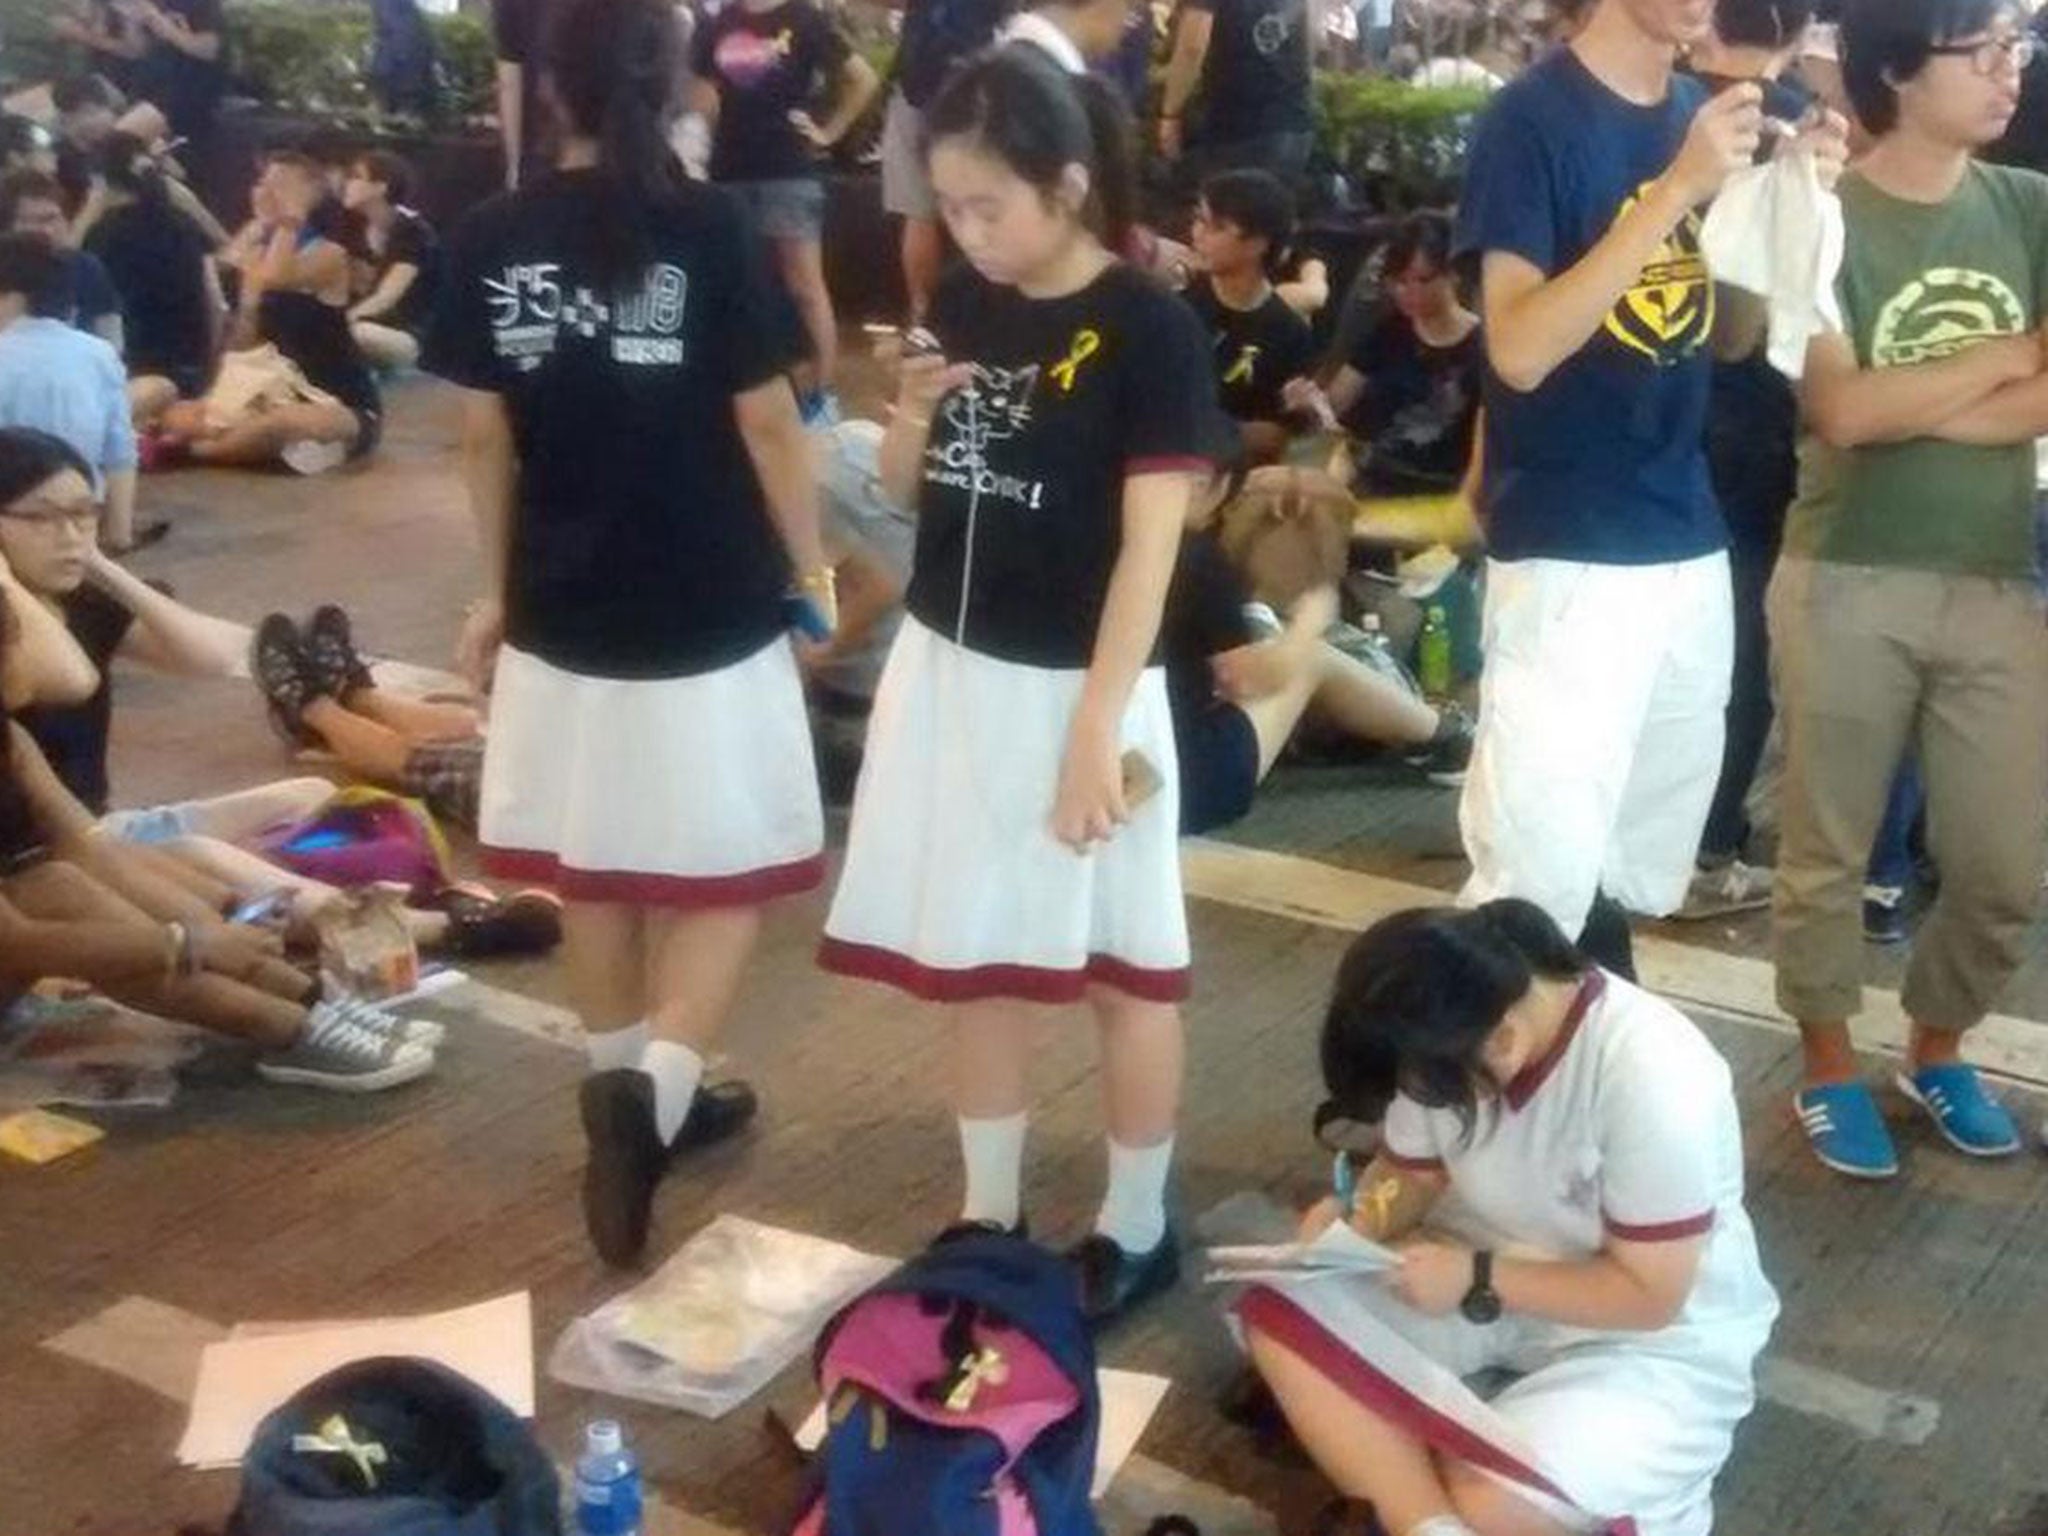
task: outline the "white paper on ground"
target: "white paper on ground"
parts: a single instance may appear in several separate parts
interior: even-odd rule
[[[224,1337],[224,1330],[216,1323],[150,1298],[130,1295],[44,1342],[42,1348],[124,1377],[183,1405],[191,1402],[204,1349]]]
[[[1169,1379],[1149,1374],[1102,1368],[1097,1375],[1101,1408],[1096,1463],[1090,1496],[1099,1500],[1133,1452],[1170,1386]],[[826,1428],[825,1404],[817,1404],[796,1432],[796,1444],[806,1453],[814,1452],[823,1444]]]
[[[1229,1283],[1243,1280],[1321,1274],[1367,1274],[1383,1272],[1396,1266],[1399,1258],[1393,1251],[1357,1233],[1348,1223],[1334,1222],[1311,1243],[1221,1246],[1208,1250],[1212,1268],[1207,1278],[1211,1283]]]
[[[209,1345],[203,1352],[188,1425],[177,1455],[182,1464],[199,1468],[238,1465],[263,1417],[321,1375],[352,1361],[384,1355],[427,1358],[465,1376],[524,1418],[534,1414],[534,1376],[530,1295],[522,1290],[476,1305],[440,1313],[283,1332],[258,1332]]]

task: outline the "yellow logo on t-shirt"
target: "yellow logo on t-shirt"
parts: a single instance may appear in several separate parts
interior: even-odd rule
[[[1996,275],[1971,269],[1945,267],[1931,269],[1902,287],[1880,310],[1871,338],[1870,357],[1874,367],[1905,366],[1944,359],[1985,340],[2020,333],[2027,329],[2026,308],[2010,286]]]
[[[1048,370],[1050,376],[1063,394],[1072,394],[1079,368],[1101,349],[1101,335],[1093,328],[1082,328],[1076,332],[1069,345],[1067,355]]]
[[[1613,339],[1661,366],[1671,365],[1700,350],[1711,336],[1715,313],[1713,286],[1700,246],[1701,220],[1696,212],[1689,212],[1661,245],[1608,315],[1604,328]],[[1641,195],[1626,199],[1616,216],[1617,222],[1633,208]]]
[[[1223,373],[1221,382],[1225,384],[1250,383],[1254,378],[1256,363],[1261,351],[1259,344],[1242,344],[1237,357]]]

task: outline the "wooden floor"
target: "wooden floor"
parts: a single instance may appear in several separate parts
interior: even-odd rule
[[[0,1168],[0,1536],[166,1532],[183,1520],[219,1520],[233,1499],[234,1477],[175,1468],[183,1406],[158,1390],[43,1348],[45,1341],[132,1296],[214,1323],[432,1310],[530,1287],[542,1358],[564,1324],[620,1285],[588,1256],[576,1212],[575,1052],[462,1008],[434,1080],[364,1103],[260,1087],[231,1055],[210,1057],[173,1110],[116,1119],[98,1149],[42,1170]],[[1821,1174],[1803,1154],[1784,1109],[1794,1070],[1788,1036],[1703,1010],[1702,1022],[1734,1065],[1744,1101],[1754,1215],[1787,1309],[1765,1375],[1767,1398],[1745,1427],[1721,1488],[1719,1531],[1756,1536],[2048,1536],[2048,1159],[1976,1166],[1937,1150],[1920,1125],[1899,1119],[1907,1175],[1889,1186],[1857,1187]],[[932,1019],[886,994],[827,980],[809,962],[823,903],[812,897],[777,914],[729,1041],[731,1063],[762,1087],[765,1116],[751,1136],[688,1166],[661,1195],[656,1252],[665,1253],[715,1212],[734,1211],[890,1252],[909,1252],[947,1218],[956,1192],[951,1132],[939,1106]],[[384,462],[368,474],[310,483],[181,476],[150,487],[180,518],[174,539],[144,564],[197,602],[239,618],[338,597],[374,644],[424,663],[445,657],[471,578],[446,398],[422,387],[399,398]],[[1293,1201],[1312,1194],[1321,1166],[1306,1134],[1315,1092],[1314,1031],[1342,932],[1202,900],[1192,908],[1198,961],[1179,1200],[1190,1217],[1246,1189]],[[1264,1457],[1213,1408],[1235,1362],[1210,1297],[1189,1285],[1105,1344],[1105,1359],[1174,1378],[1119,1508],[1180,1477],[1245,1495],[1264,1515],[1247,1527],[1295,1536],[1325,1496],[1310,1471]],[[539,1433],[566,1456],[586,1417],[620,1410],[667,1501],[731,1532],[774,1532],[795,1484],[792,1460],[762,1413],[805,1400],[797,1375],[713,1425],[540,1383]],[[1238,836],[1251,843],[1440,887],[1456,882],[1452,797],[1371,769],[1287,769]],[[122,679],[117,790],[129,802],[214,790],[286,770],[244,688]],[[1036,1230],[1052,1241],[1083,1230],[1102,1176],[1089,1044],[1071,1029],[1042,1058],[1028,1197]],[[487,980],[538,999],[558,996],[555,966],[498,967]],[[2030,973],[2007,1009],[2048,1019],[2048,986]],[[1757,954],[1754,923],[1689,938]]]

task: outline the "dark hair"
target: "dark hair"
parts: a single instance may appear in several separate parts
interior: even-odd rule
[[[324,184],[327,176],[327,165],[304,149],[274,149],[264,157],[264,168],[282,168],[300,175],[313,182]]]
[[[1425,211],[1413,214],[1402,220],[1388,240],[1381,257],[1381,271],[1389,282],[1403,274],[1419,259],[1425,260],[1440,273],[1449,269],[1453,244],[1453,226],[1449,217],[1439,212]]]
[[[1277,271],[1293,238],[1295,223],[1294,199],[1284,183],[1267,171],[1252,169],[1225,171],[1204,181],[1200,194],[1213,219],[1232,224],[1246,236],[1266,241],[1263,263],[1269,275]]]
[[[67,469],[73,471],[91,483],[94,477],[92,469],[71,445],[54,435],[33,428],[9,427],[0,429],[0,507],[7,507]],[[7,243],[0,239],[0,248]]]
[[[1014,44],[987,50],[955,71],[927,114],[928,143],[962,137],[1048,196],[1056,189],[1067,166],[1079,163],[1090,171],[1090,193],[1083,220],[1111,250],[1121,253],[1134,220],[1135,166],[1126,112],[1108,85],[1093,76],[1072,76],[1032,44]]]
[[[0,295],[20,295],[26,298],[29,314],[40,317],[60,316],[67,306],[65,268],[56,247],[38,235],[0,233]]]
[[[413,174],[410,165],[404,158],[387,151],[371,151],[358,156],[354,163],[363,171],[365,179],[382,187],[388,200],[395,205],[407,203],[411,197]]]
[[[35,201],[53,202],[62,208],[65,200],[62,186],[55,178],[45,173],[27,168],[18,168],[0,177],[0,232],[11,230],[22,202]]]
[[[162,168],[150,148],[139,136],[117,130],[104,140],[94,157],[96,168],[110,189],[128,194],[146,204],[162,203],[167,196]]]
[[[1841,22],[1840,43],[1844,87],[1856,114],[1870,134],[1883,135],[1896,127],[1898,116],[1896,82],[1911,81],[1927,65],[1935,47],[1983,32],[2000,13],[2021,14],[2017,0],[1845,0]]]
[[[1713,25],[1716,36],[1725,43],[1737,46],[1779,50],[1798,42],[1813,18],[1813,0],[1716,0]]]
[[[677,197],[684,188],[684,174],[667,138],[668,111],[677,71],[679,40],[674,12],[661,0],[567,0],[556,5],[548,51],[548,78],[556,102],[574,134],[595,140],[613,208],[589,230],[596,276],[615,287],[631,283],[644,273],[654,254],[642,208]]]
[[[1490,1101],[1499,1090],[1481,1066],[1482,1047],[1534,980],[1572,981],[1586,974],[1590,964],[1540,908],[1519,899],[1502,899],[1471,910],[1419,908],[1394,914],[1373,925],[1352,944],[1340,965],[1322,1035],[1321,1061],[1328,1093],[1347,1118],[1378,1121],[1398,1091],[1427,1107],[1452,1109],[1469,1136],[1483,1101]]]
[[[67,116],[89,107],[100,107],[113,112],[119,112],[125,103],[121,94],[106,78],[98,74],[89,73],[60,79],[52,88],[52,102],[59,114]]]
[[[46,130],[32,120],[17,114],[0,113],[0,166],[52,148],[53,143]]]

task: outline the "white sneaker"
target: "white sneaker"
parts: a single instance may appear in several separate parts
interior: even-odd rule
[[[337,1092],[364,1093],[384,1090],[420,1078],[432,1070],[435,1059],[431,1048],[404,1039],[371,1016],[394,1017],[362,1004],[323,1001],[312,1006],[302,1036],[289,1048],[266,1056],[258,1062],[258,1074],[272,1082],[317,1087]]]
[[[303,440],[286,445],[280,452],[280,457],[285,465],[302,476],[315,476],[329,472],[341,466],[347,459],[347,449],[343,444]]]
[[[1690,885],[1685,903],[1673,917],[1677,921],[1703,921],[1766,908],[1770,905],[1773,873],[1769,867],[1752,866],[1737,858],[1715,868],[1698,870]]]

